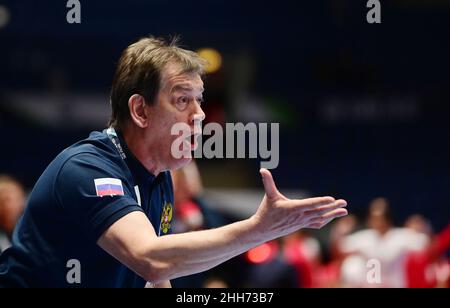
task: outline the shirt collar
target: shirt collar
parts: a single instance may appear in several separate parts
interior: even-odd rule
[[[125,155],[125,161],[130,169],[133,175],[139,183],[143,183],[146,181],[152,182],[156,180],[159,182],[163,180],[165,176],[166,172],[162,172],[156,177],[144,167],[144,166],[135,156],[128,147],[128,146],[121,131],[116,129],[112,131],[115,133],[119,141]]]

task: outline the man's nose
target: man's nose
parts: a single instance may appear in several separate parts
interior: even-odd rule
[[[202,122],[205,118],[206,116],[204,112],[199,104],[196,104],[195,110],[193,116],[192,121],[195,125],[196,122]]]

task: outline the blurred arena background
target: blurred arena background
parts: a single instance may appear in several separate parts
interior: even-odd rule
[[[0,1],[0,128],[1,134],[0,173],[17,179],[27,194],[50,161],[63,149],[78,140],[86,137],[90,131],[104,129],[109,115],[109,89],[116,63],[122,50],[140,37],[180,35],[182,46],[199,51],[213,64],[205,79],[206,122],[280,122],[280,165],[272,172],[280,189],[294,196],[333,195],[348,200],[351,219],[316,232],[306,232],[262,246],[209,272],[176,281],[174,286],[367,286],[355,277],[361,276],[359,259],[349,259],[342,244],[352,232],[364,228],[370,203],[372,218],[389,212],[394,227],[406,226],[431,239],[420,247],[421,251],[437,249],[427,269],[429,286],[448,286],[450,268],[444,256],[449,244],[447,227],[450,221],[450,78],[450,1],[382,1],[382,24],[367,24],[366,1],[337,0],[300,2],[287,0],[263,2],[257,1],[81,1],[81,24],[67,24],[66,1]],[[258,172],[259,159],[200,159],[174,177],[179,196],[178,213],[180,231],[212,227],[249,216],[260,202],[263,192]],[[407,274],[409,247],[392,246],[392,256],[382,260]],[[0,202],[22,204],[20,191],[2,183],[12,181],[3,176],[0,181]],[[5,243],[9,232],[6,227],[15,216],[3,204],[0,213]],[[406,279],[397,286],[416,286]],[[399,242],[418,242],[417,238],[405,238]],[[435,246],[432,234],[440,235]],[[381,225],[367,225],[374,230]]]

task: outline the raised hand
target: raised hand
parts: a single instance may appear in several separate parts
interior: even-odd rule
[[[277,188],[270,172],[265,168],[260,170],[265,191],[265,195],[254,217],[258,223],[258,231],[263,233],[271,239],[287,235],[300,229],[307,228],[320,229],[334,219],[340,217],[348,215],[346,208],[347,202],[341,199],[337,200],[332,197],[320,197],[304,199],[300,200],[296,199],[289,199],[280,193]]]

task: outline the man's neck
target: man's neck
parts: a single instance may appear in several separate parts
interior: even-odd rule
[[[152,147],[146,143],[149,141],[145,139],[143,130],[129,125],[122,130],[123,136],[128,148],[131,152],[141,163],[146,169],[156,177],[161,172],[164,170],[157,162],[158,162],[157,158],[152,156],[154,154],[149,151]]]

